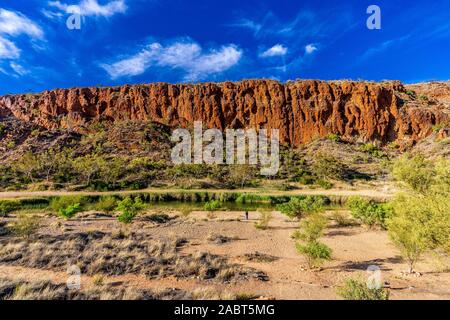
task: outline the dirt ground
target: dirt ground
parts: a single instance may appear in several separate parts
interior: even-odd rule
[[[205,252],[226,259],[227,263],[259,271],[269,277],[264,279],[252,276],[232,281],[218,281],[194,276],[181,278],[171,275],[166,277],[150,278],[141,272],[128,272],[123,274],[102,276],[102,282],[110,285],[158,291],[175,288],[190,292],[201,290],[233,295],[266,299],[340,299],[336,292],[337,288],[347,277],[367,279],[368,274],[366,269],[373,264],[381,268],[381,277],[386,287],[390,288],[390,299],[450,299],[450,274],[448,270],[448,261],[440,261],[434,256],[426,256],[417,264],[416,269],[421,275],[407,275],[403,271],[407,269],[406,263],[402,261],[399,252],[390,241],[386,232],[379,230],[369,230],[361,226],[338,227],[332,220],[322,240],[333,250],[332,260],[324,264],[321,270],[307,270],[304,258],[296,252],[295,243],[291,236],[299,224],[278,212],[273,212],[268,230],[259,230],[253,225],[259,218],[259,212],[250,212],[248,222],[242,212],[193,212],[184,217],[175,211],[163,212],[174,219],[161,223],[156,223],[142,217],[137,218],[131,225],[125,227],[113,217],[99,216],[92,212],[79,214],[77,218],[67,221],[54,217],[46,217],[42,229],[38,232],[49,237],[80,232],[102,232],[110,234],[121,231],[126,233],[133,232],[150,241],[175,237],[183,237],[187,242],[178,249],[180,257],[198,256]],[[0,278],[27,281],[47,280],[59,284],[64,284],[67,280],[68,276],[64,268],[36,268],[2,261],[0,265]],[[81,288],[91,288],[96,286],[96,274],[81,274]],[[256,254],[256,259],[248,259],[247,254]],[[4,235],[0,239],[4,246],[7,241]]]

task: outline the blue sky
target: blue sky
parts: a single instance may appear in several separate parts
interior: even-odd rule
[[[398,79],[408,83],[430,80],[450,80],[450,1],[362,0],[341,1],[261,0],[64,0],[57,1],[37,0],[0,0],[0,94],[40,91],[53,88],[155,82],[195,82],[269,78],[284,81],[291,79],[364,79],[371,80]],[[374,4],[381,8],[381,30],[370,30],[366,27],[367,7]],[[65,21],[74,13],[81,13],[81,30],[69,30]]]

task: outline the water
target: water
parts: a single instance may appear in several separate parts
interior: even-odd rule
[[[147,204],[149,207],[157,209],[188,209],[192,211],[198,211],[205,210],[204,208],[205,202],[187,202],[177,201],[157,202],[154,201]],[[228,201],[230,202],[220,202],[221,207],[215,211],[254,211],[258,209],[270,209],[275,210],[276,206],[269,203],[240,203],[234,202]]]

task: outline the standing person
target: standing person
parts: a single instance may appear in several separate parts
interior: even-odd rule
[[[249,220],[249,215],[248,211],[245,211],[245,216],[246,220]]]

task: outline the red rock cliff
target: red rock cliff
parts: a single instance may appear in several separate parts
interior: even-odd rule
[[[0,97],[0,116],[12,115],[24,121],[32,122],[49,129],[69,126],[77,130],[82,126],[94,121],[109,121],[123,119],[153,120],[173,126],[188,126],[197,119],[204,122],[205,127],[222,129],[233,128],[264,127],[268,129],[279,129],[281,142],[295,146],[332,133],[339,134],[345,139],[353,140],[386,142],[400,140],[417,141],[431,134],[433,125],[441,123],[449,123],[449,111],[447,106],[432,101],[425,104],[411,102],[404,86],[398,82],[371,83],[367,82],[336,81],[332,82],[316,81],[297,81],[284,84],[268,80],[250,80],[238,82],[208,83],[194,85],[176,85],[160,83],[109,88],[81,88],[46,91],[41,94],[13,95]]]

